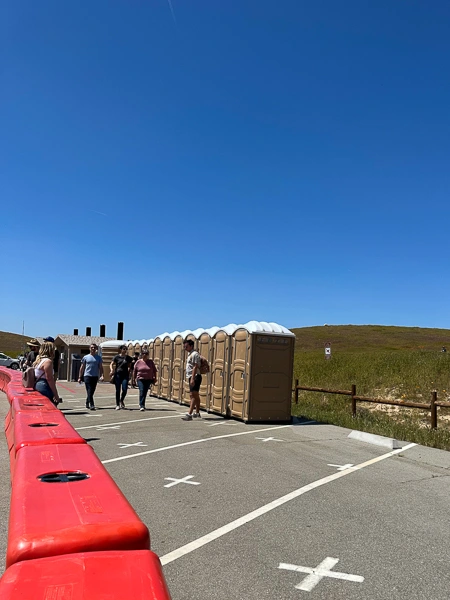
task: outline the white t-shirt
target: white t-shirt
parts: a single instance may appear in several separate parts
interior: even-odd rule
[[[197,374],[201,374],[199,370],[201,362],[200,355],[197,351],[193,350],[188,356],[186,362],[186,379],[190,379],[192,377],[192,373],[195,365],[198,365]]]

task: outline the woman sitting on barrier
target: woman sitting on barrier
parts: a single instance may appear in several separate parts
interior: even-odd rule
[[[34,363],[36,384],[34,389],[52,401],[56,406],[62,401],[59,396],[55,383],[53,371],[53,362],[55,350],[54,344],[50,342],[44,342],[40,347],[38,356]]]
[[[145,402],[148,391],[151,385],[155,384],[157,375],[156,367],[153,361],[149,357],[149,352],[147,348],[144,348],[141,353],[141,357],[135,364],[133,372],[133,382],[137,382],[139,390],[139,399],[140,411],[145,411]]]

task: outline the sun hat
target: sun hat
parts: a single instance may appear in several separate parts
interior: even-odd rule
[[[29,346],[35,346],[39,347],[41,345],[39,341],[35,338],[34,338],[29,341],[29,342],[25,343]]]

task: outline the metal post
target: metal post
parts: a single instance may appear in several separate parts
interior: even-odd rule
[[[356,392],[356,385],[352,384],[351,392],[352,412],[352,416],[355,417],[356,417],[356,398],[355,400]]]
[[[299,381],[297,378],[295,381],[295,403],[297,406],[299,397],[299,392],[298,387]]]
[[[437,392],[433,390],[431,400],[431,428],[433,429],[437,429],[437,408],[436,404],[437,398]]]

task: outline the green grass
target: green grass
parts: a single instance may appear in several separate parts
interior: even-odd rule
[[[296,335],[296,350],[294,368],[294,378],[299,378],[299,385],[345,390],[349,390],[354,383],[358,395],[429,403],[432,391],[437,390],[439,400],[450,401],[450,351],[442,354],[441,347],[450,341],[450,330],[371,326],[333,326],[298,329],[293,331]],[[333,424],[450,450],[450,422],[443,417],[450,416],[450,409],[438,409],[438,431],[433,431],[430,427],[429,412],[423,412],[418,409],[397,409],[390,407],[379,410],[374,404],[358,403],[358,413],[356,419],[352,419],[350,397],[311,392],[301,392],[298,406],[293,405],[293,414]],[[331,342],[332,357],[329,361],[324,358],[324,342]]]
[[[23,336],[18,334],[6,332],[0,332],[0,352],[2,352],[13,358],[17,357],[19,354],[23,353],[25,349],[28,349],[26,342],[33,338],[31,337]]]

